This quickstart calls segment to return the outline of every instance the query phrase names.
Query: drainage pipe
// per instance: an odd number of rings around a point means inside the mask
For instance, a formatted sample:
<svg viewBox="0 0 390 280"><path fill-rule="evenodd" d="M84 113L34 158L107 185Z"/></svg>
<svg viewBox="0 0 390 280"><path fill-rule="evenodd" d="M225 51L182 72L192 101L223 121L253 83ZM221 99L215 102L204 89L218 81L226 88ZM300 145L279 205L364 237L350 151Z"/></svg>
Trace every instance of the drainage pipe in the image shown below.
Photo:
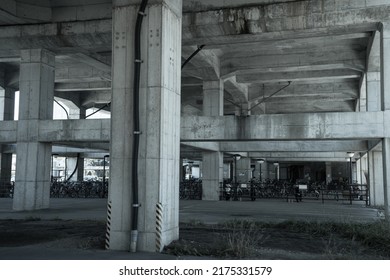
<svg viewBox="0 0 390 280"><path fill-rule="evenodd" d="M138 237L138 209L140 206L138 199L138 164L139 142L139 138L141 133L140 128L139 103L140 79L140 70L142 61L141 58L141 30L143 17L145 16L145 11L148 1L149 0L142 0L138 13L136 21L135 31L134 46L134 80L133 87L134 91L133 98L133 133L134 137L133 141L132 160L132 187L131 185L132 193L132 206L131 229L130 252L136 252L137 243Z"/></svg>

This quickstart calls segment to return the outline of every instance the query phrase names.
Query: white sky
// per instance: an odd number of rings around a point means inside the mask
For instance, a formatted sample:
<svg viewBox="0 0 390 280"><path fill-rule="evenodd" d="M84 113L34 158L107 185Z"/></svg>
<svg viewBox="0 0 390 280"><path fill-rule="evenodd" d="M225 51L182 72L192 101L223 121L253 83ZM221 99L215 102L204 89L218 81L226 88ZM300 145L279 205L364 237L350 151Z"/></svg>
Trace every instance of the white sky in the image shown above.
<svg viewBox="0 0 390 280"><path fill-rule="evenodd" d="M53 114L53 119L67 119L67 116L64 110L55 102L54 101ZM110 118L110 112L108 112L103 110L87 118L90 119L99 119ZM14 119L18 121L19 111L19 91L18 91L16 92L15 93L15 102ZM88 115L95 111L99 109L100 107L96 108L92 108L88 109L87 108L86 115ZM67 110L69 114L69 110L66 105L65 105L59 101Z"/></svg>

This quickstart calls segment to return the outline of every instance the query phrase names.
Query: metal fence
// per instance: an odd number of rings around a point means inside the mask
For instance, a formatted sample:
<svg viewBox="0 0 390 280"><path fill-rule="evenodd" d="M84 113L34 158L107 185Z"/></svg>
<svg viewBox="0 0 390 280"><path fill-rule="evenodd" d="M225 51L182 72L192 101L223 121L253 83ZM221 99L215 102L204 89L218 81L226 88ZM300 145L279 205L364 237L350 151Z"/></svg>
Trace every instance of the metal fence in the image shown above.
<svg viewBox="0 0 390 280"><path fill-rule="evenodd" d="M367 185L357 184L343 184L338 185L332 184L326 185L323 183L299 184L292 184L291 182L279 180L268 180L260 182L258 181L253 181L246 183L238 183L226 182L220 183L220 200L251 200L253 201L257 199L280 199L288 201L295 201L299 202L305 200L317 200L323 203L326 201L348 201L351 205L353 201L364 201L367 206L369 205L369 189Z"/></svg>

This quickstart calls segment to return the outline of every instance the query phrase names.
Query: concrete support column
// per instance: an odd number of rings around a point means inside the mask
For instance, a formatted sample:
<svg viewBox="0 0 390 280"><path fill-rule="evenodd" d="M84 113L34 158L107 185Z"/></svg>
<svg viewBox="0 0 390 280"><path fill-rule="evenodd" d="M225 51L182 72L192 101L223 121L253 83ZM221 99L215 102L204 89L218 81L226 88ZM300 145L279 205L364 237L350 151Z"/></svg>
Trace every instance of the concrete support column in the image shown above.
<svg viewBox="0 0 390 280"><path fill-rule="evenodd" d="M390 23L386 22L381 26L380 47L380 55L381 87L382 109L384 111L390 110ZM382 141L383 172L384 206L384 211L386 220L390 222L390 204L389 206L390 196L390 138L384 138ZM390 120L384 120L387 124Z"/></svg>
<svg viewBox="0 0 390 280"><path fill-rule="evenodd" d="M0 89L0 121L7 120L14 120L14 106L15 90L6 87L5 89ZM11 180L12 162L12 154L6 153L1 153L0 158L0 181L8 182ZM0 144L0 152L2 150Z"/></svg>
<svg viewBox="0 0 390 280"><path fill-rule="evenodd" d="M69 118L72 119L85 119L86 113L86 109L84 107L81 107L77 108L69 108Z"/></svg>
<svg viewBox="0 0 390 280"><path fill-rule="evenodd" d="M141 42L142 55L140 90L140 145L138 163L139 201L140 205L138 219L138 250L153 252L162 250L163 246L178 238L179 184L180 115L181 63L181 32L182 0L164 1L159 0L147 7L142 27ZM139 1L113 1L113 45L111 139L110 162L109 217L107 247L113 250L130 250L131 219L133 198L131 189L132 183L132 148L134 139L133 114L134 32L139 6Z"/></svg>
<svg viewBox="0 0 390 280"><path fill-rule="evenodd" d="M71 163L71 165L68 165L68 171L70 168L70 172L73 172L73 167L74 169L75 164L77 164L77 169L75 174L73 175L72 180L75 181L83 181L84 177L84 158L79 157L72 159L68 159L68 164ZM67 104L69 108L69 119L85 119L86 113L86 108L84 107L78 107L71 102L69 101Z"/></svg>
<svg viewBox="0 0 390 280"><path fill-rule="evenodd" d="M367 98L366 103L367 107L367 111L380 111L381 109L381 93L380 86L381 88L380 81L380 72L368 72L366 75L366 82Z"/></svg>
<svg viewBox="0 0 390 280"><path fill-rule="evenodd" d="M384 206L384 196L383 179L382 156L382 151L370 151L369 154L368 159L370 174L369 173L370 185L370 195L371 205L376 206Z"/></svg>
<svg viewBox="0 0 390 280"><path fill-rule="evenodd" d="M14 103L15 97L15 90L11 88L6 87L5 89L0 89L0 121L5 120L3 121L10 120L14 120L14 107L15 101Z"/></svg>
<svg viewBox="0 0 390 280"><path fill-rule="evenodd" d="M80 157L78 157L77 160L77 174L75 175L77 179L77 181L83 181L84 177L84 158Z"/></svg>
<svg viewBox="0 0 390 280"><path fill-rule="evenodd" d="M329 184L332 180L332 164L331 162L327 162L325 163L326 173L326 184Z"/></svg>
<svg viewBox="0 0 390 280"><path fill-rule="evenodd" d="M54 75L55 58L53 54L45 50L39 49L21 50L20 78L19 76L20 92L19 117L17 132L17 151L16 178L13 203L13 210L32 210L49 208L50 186L51 156L51 144L38 142L39 124L39 120L52 119L53 111Z"/></svg>
<svg viewBox="0 0 390 280"><path fill-rule="evenodd" d="M247 183L251 178L251 159L249 158L243 158L243 157L239 160L237 160L237 182L242 183Z"/></svg>
<svg viewBox="0 0 390 280"><path fill-rule="evenodd" d="M202 200L219 200L219 182L223 182L223 153L217 152L204 152L202 160L203 165L202 172ZM222 80L215 81L203 81L203 115L208 116L223 116L223 97L224 85Z"/></svg>
<svg viewBox="0 0 390 280"><path fill-rule="evenodd" d="M223 153L217 152L203 152L203 170L202 175L203 173L202 184L203 188L202 189L202 200L219 200L219 183L223 181Z"/></svg>
<svg viewBox="0 0 390 280"><path fill-rule="evenodd" d="M223 82L222 80L218 80L216 81L204 81L203 84L203 115L206 116L222 116L223 114L223 95L224 89Z"/></svg>

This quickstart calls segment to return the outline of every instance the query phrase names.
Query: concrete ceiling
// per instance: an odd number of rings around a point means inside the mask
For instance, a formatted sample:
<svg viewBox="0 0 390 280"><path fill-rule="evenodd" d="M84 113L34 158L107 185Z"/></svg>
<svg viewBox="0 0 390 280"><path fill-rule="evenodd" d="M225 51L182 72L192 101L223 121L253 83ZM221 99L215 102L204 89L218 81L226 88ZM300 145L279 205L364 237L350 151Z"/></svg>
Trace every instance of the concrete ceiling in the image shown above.
<svg viewBox="0 0 390 280"><path fill-rule="evenodd" d="M224 79L224 115L249 114L254 115L317 112L354 112L357 108L363 75L367 68L367 54L378 46L373 44L377 21L371 20L357 22L347 19L338 24L335 19L317 18L326 8L317 6L307 1L283 0L259 0L239 1L235 0L197 1L183 0L182 62L186 59L201 45L206 45L182 70L182 113L188 115L202 115L202 86L204 80ZM56 53L56 76L55 95L87 108L110 102L111 76L111 22L112 0L39 0L9 0L0 2L0 67L7 69L6 80L9 86L18 87L19 50L28 47L44 47ZM201 147L186 146L182 153L194 154L206 150ZM289 24L283 21L285 13L293 15ZM322 25L321 20L334 22ZM348 7L339 6L340 10L345 11ZM369 67L378 68L375 63Z"/></svg>

